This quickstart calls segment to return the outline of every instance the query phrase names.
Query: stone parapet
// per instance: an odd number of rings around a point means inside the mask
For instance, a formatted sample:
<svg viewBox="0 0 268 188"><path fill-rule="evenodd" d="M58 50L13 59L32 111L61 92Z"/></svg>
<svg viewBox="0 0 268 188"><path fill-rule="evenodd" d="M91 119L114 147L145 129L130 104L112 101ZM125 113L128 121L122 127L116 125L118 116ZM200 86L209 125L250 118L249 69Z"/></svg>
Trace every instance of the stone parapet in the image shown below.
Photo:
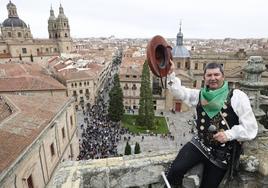
<svg viewBox="0 0 268 188"><path fill-rule="evenodd" d="M166 170L177 154L177 151L171 151L167 152L152 152L144 154L140 154L120 157L101 159L82 161L67 161L60 164L53 177L47 187L50 188L58 187L65 188L79 188L83 187L98 188L124 188L129 187L144 188L149 186L153 188L160 188L164 187L164 181L161 175L161 172ZM261 187L268 187L268 176L264 173L262 169L265 169L267 165L263 160L256 169L252 168L252 163L256 162L256 158L254 158L243 156L240 163L244 164L240 169L238 176L230 183L229 188L236 188ZM199 186L202 167L200 165L189 171L184 179L184 188L194 188ZM249 168L254 170L246 170Z"/></svg>

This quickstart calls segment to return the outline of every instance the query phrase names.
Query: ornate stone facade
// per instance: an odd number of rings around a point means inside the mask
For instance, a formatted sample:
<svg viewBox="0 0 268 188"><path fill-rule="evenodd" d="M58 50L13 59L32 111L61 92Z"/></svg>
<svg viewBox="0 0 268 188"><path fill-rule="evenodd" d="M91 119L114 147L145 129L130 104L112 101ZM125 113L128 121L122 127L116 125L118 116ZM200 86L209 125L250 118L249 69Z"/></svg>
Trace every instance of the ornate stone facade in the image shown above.
<svg viewBox="0 0 268 188"><path fill-rule="evenodd" d="M20 19L18 15L16 6L10 1L7 5L8 14L8 18L4 20L1 25L0 46L0 62L5 62L13 60L38 61L49 58L52 56L58 55L61 53L68 53L72 51L72 40L70 36L70 28L68 18L64 14L63 8L60 4L59 10L59 14L57 18L54 16L54 12L51 7L50 16L48 21L48 25L49 39L34 39L32 35L31 30L29 25L27 26L24 21Z"/></svg>

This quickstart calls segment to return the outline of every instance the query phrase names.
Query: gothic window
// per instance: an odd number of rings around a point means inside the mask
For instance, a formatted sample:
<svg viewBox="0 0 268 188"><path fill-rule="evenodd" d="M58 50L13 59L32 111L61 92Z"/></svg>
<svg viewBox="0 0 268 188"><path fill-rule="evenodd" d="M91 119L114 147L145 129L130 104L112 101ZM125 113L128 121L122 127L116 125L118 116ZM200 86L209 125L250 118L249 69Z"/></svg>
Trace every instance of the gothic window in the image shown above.
<svg viewBox="0 0 268 188"><path fill-rule="evenodd" d="M21 38L22 36L21 32L18 32L18 37Z"/></svg>
<svg viewBox="0 0 268 188"><path fill-rule="evenodd" d="M83 90L80 90L79 93L82 94L83 94Z"/></svg>
<svg viewBox="0 0 268 188"><path fill-rule="evenodd" d="M72 82L71 85L72 88L74 86Z"/></svg>
<svg viewBox="0 0 268 188"><path fill-rule="evenodd" d="M129 89L127 84L125 84L124 89L124 90L128 90Z"/></svg>
<svg viewBox="0 0 268 188"><path fill-rule="evenodd" d="M73 96L77 96L77 94L75 90L73 92Z"/></svg>
<svg viewBox="0 0 268 188"><path fill-rule="evenodd" d="M134 84L133 83L132 90L136 90L137 88L136 84Z"/></svg>

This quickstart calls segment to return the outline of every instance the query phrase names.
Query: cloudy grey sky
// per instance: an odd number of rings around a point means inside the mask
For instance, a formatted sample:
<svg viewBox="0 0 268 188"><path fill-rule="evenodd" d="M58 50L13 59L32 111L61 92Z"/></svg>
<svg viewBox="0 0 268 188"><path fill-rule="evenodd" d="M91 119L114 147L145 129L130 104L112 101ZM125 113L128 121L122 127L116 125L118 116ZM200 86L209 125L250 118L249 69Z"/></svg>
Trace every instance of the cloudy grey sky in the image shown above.
<svg viewBox="0 0 268 188"><path fill-rule="evenodd" d="M150 38L155 35L158 34L168 38L175 38L179 30L179 23L182 19L182 30L185 38L224 38L228 37L235 38L268 38L268 0L11 0L17 6L17 10L20 18L30 25L32 33L35 38L48 38L47 23L51 4L57 17L60 3L62 4L65 14L69 19L72 37L107 37L113 35L119 38L123 38L127 37L132 38ZM10 0L0 0L0 22L3 22L7 17L6 5Z"/></svg>

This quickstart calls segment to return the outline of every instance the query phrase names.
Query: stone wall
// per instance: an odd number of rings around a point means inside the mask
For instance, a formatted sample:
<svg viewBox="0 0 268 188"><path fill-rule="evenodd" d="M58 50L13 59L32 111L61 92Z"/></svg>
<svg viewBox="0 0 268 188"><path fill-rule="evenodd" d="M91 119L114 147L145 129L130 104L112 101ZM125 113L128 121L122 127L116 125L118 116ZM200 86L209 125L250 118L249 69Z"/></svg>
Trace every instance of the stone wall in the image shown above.
<svg viewBox="0 0 268 188"><path fill-rule="evenodd" d="M70 161L61 163L55 173L51 181L47 187L52 188L56 187L67 188L124 188L129 187L134 188L143 188L147 187L156 188L160 188L164 187L164 181L160 173L166 170L177 154L177 151L171 151L169 152L151 152L146 154L142 154L112 158L94 160L80 161ZM268 187L268 176L262 169L267 167L264 160L260 166L258 158L251 156L243 155L241 162L241 167L238 175L230 185L229 188L263 188ZM202 167L200 165L188 172L183 182L185 188L196 188L200 183L200 179Z"/></svg>

